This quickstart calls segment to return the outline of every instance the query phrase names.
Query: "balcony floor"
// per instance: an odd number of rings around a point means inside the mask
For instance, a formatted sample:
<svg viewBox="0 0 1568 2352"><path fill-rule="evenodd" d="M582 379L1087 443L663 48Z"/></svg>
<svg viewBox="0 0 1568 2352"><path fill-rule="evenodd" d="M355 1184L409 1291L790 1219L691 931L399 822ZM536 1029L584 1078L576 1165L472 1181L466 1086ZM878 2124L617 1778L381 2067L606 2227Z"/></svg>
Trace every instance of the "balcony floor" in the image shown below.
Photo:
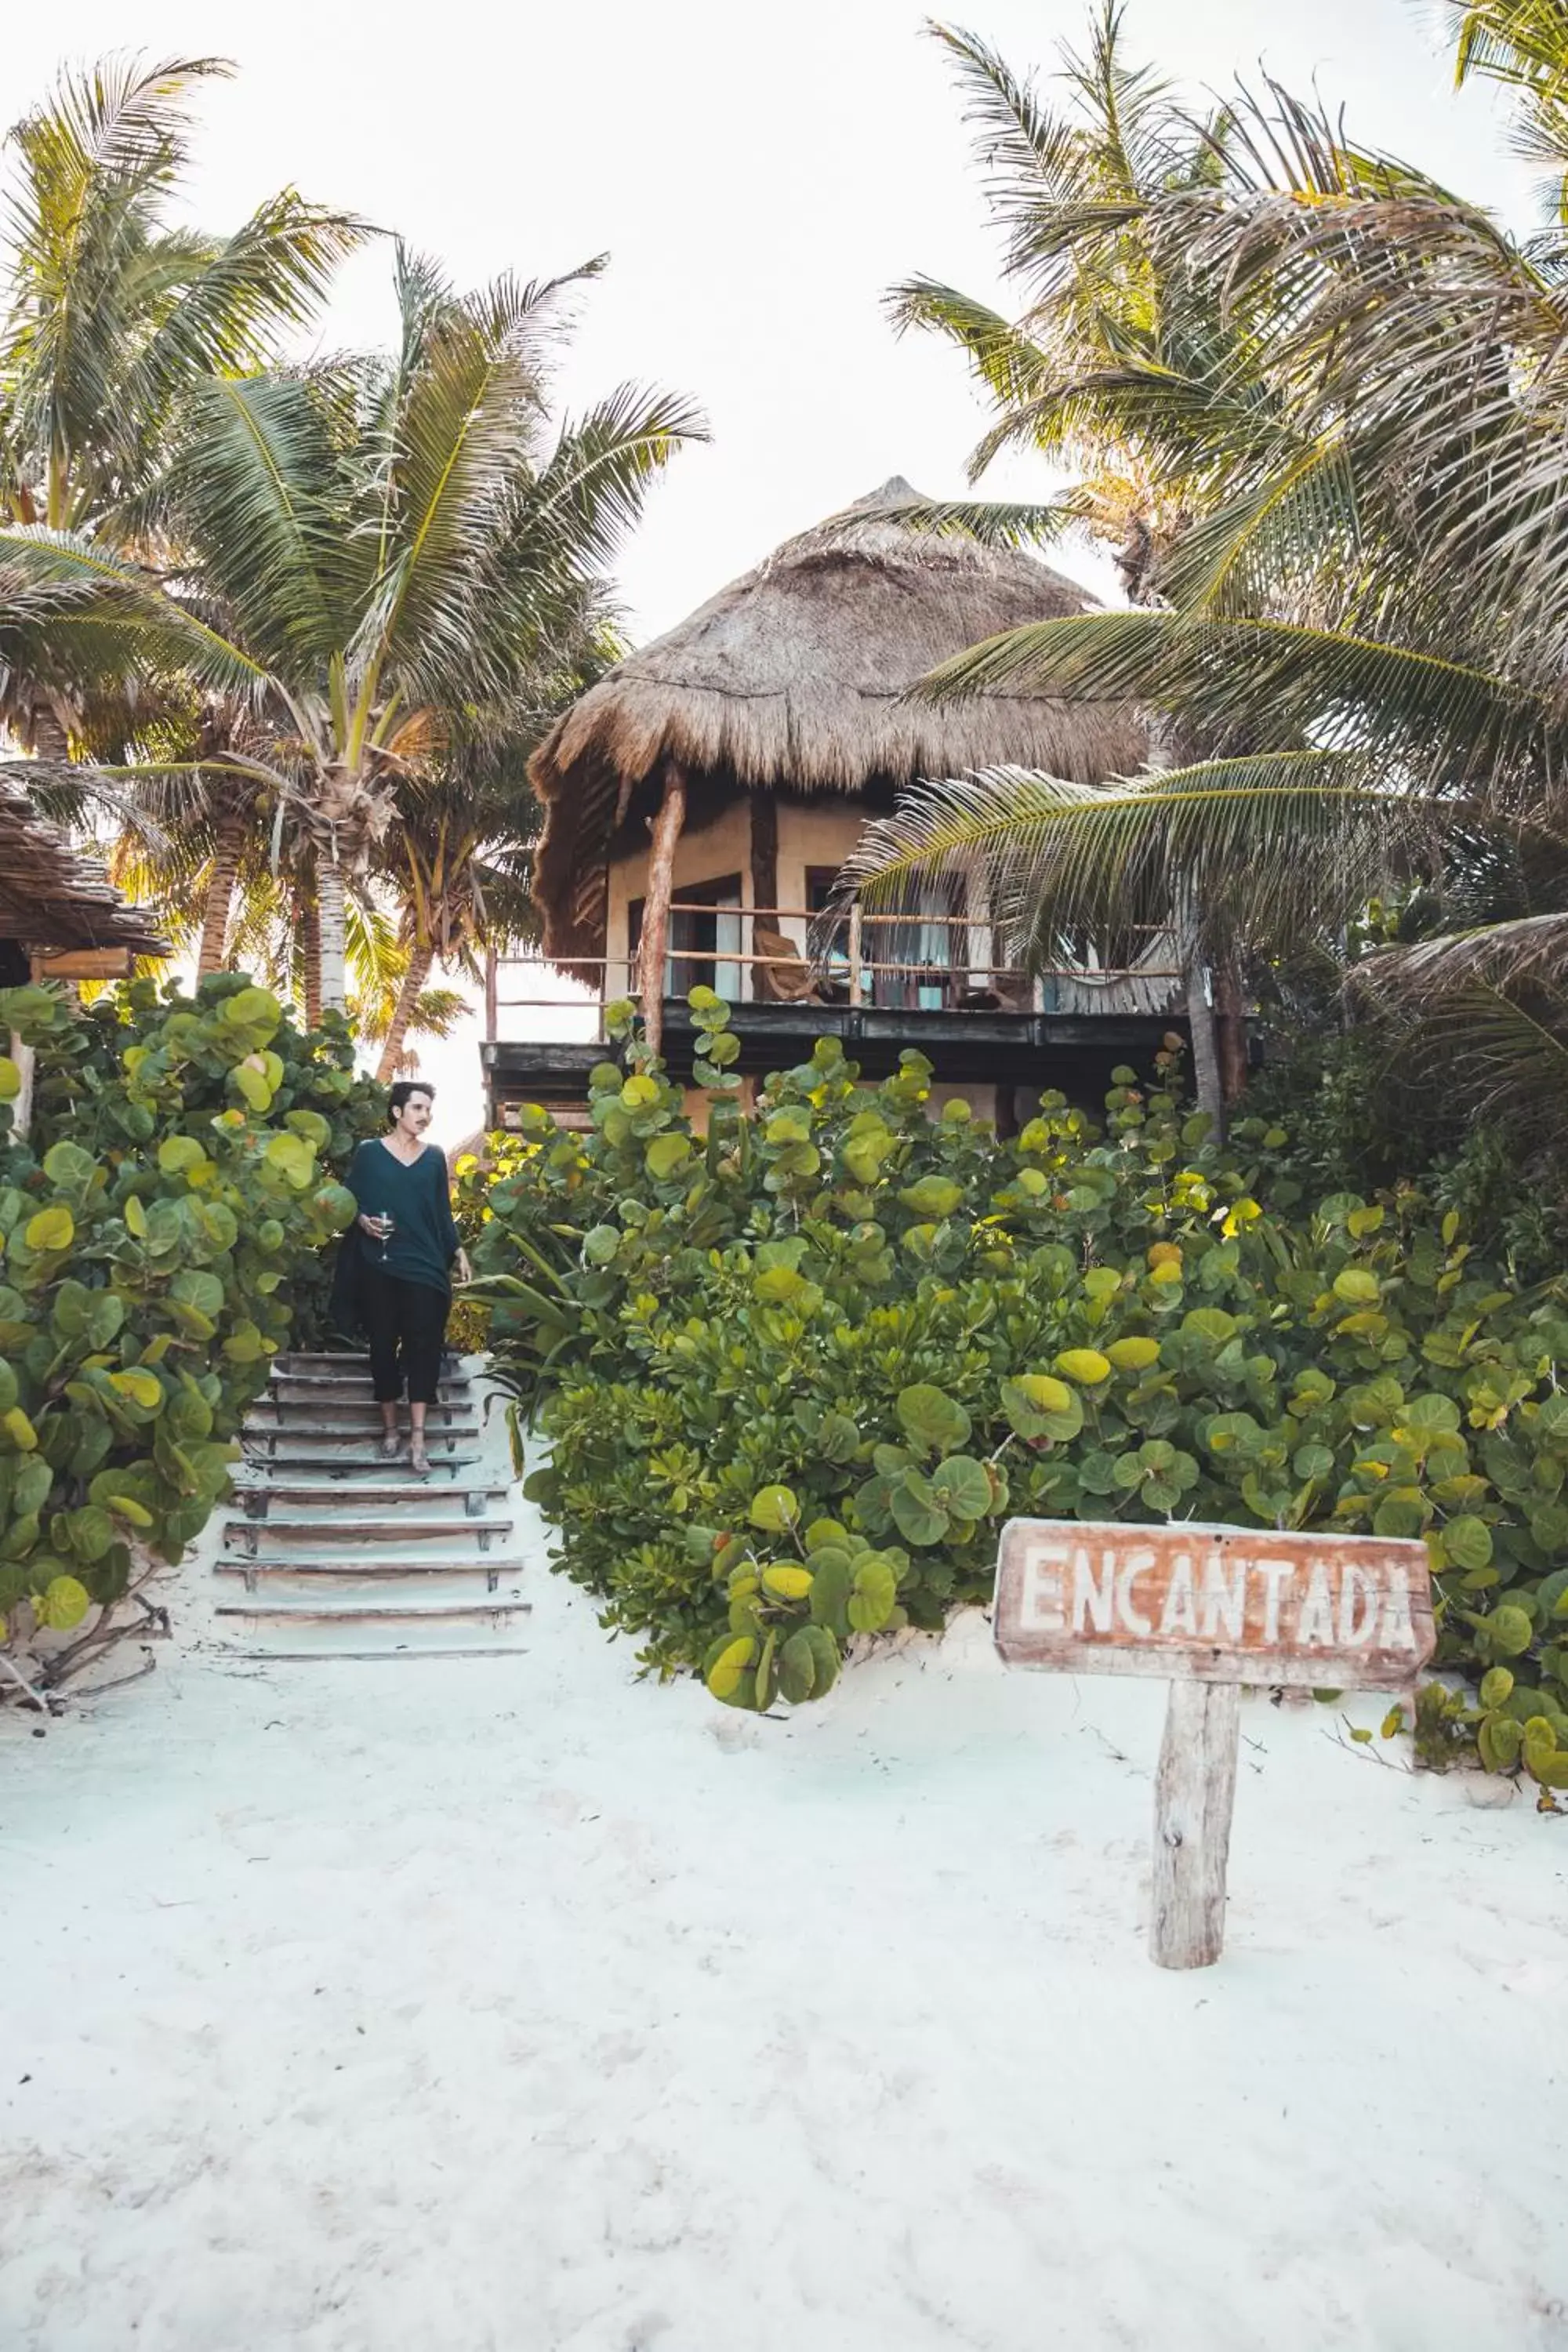
<svg viewBox="0 0 1568 2352"><path fill-rule="evenodd" d="M1058 1088L1070 1098L1098 1108L1114 1066L1127 1062L1145 1075L1167 1031L1185 1035L1185 1022L1173 1016L986 1011L905 1011L837 1005L756 1003L733 1006L730 1026L742 1044L737 1071L753 1077L805 1061L817 1037L836 1036L867 1078L874 1081L897 1069L901 1051L915 1048L931 1059L937 1082L975 1087ZM592 1067L615 1054L602 1042L487 1041L480 1048L491 1125L503 1125L505 1108L531 1101L552 1105L582 1104ZM664 1008L666 1061L673 1077L690 1082L698 1032L685 1000L669 999Z"/></svg>

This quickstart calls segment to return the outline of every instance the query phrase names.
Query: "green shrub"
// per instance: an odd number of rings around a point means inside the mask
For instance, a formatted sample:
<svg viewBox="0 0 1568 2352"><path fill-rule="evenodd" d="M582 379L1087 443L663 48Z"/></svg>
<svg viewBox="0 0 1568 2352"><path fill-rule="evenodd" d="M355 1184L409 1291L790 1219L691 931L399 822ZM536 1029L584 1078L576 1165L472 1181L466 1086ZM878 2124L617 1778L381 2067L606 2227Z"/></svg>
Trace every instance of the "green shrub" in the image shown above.
<svg viewBox="0 0 1568 2352"><path fill-rule="evenodd" d="M603 1599L605 1624L641 1636L643 1662L661 1673L693 1667L732 1705L811 1697L828 1685L849 1633L940 1622L952 1602L988 1598L1004 1516L1200 1519L1426 1538L1435 1569L1441 1662L1487 1680L1479 1707L1450 1694L1425 1701L1419 1734L1429 1758L1471 1741L1500 1761L1510 1748L1546 1786L1568 1783L1568 1408L1556 1379L1568 1352L1568 1287L1521 1291L1413 1192L1373 1202L1347 1192L1287 1214L1268 1204L1268 1175L1284 1134L1244 1122L1223 1152L1175 1102L1168 1055L1152 1092L1118 1070L1104 1132L1055 1095L1015 1141L999 1142L960 1105L928 1118L929 1066L917 1054L875 1089L825 1040L808 1064L770 1079L752 1116L721 1094L705 1137L692 1134L678 1091L634 1042L627 1074L606 1062L592 1078L592 1135L560 1132L537 1110L488 1185L471 1190L476 1268L492 1307L492 1344L552 1444L529 1487L561 1528L560 1567ZM700 991L714 1084L731 1059L723 1006Z"/></svg>
<svg viewBox="0 0 1568 2352"><path fill-rule="evenodd" d="M375 1113L377 1091L354 1079L346 1028L302 1037L269 992L225 974L191 1000L139 982L81 1013L55 989L0 991L0 1029L15 1032L37 1053L33 1128L26 1142L12 1136L10 1109L0 1108L0 1620L26 1604L42 1622L65 1628L126 1591L133 1541L171 1560L197 1535L227 1487L240 1420L290 1329L300 1288L314 1285L321 1247L350 1220L353 1203L331 1173ZM0 1103L16 1098L15 1063L0 1056Z"/></svg>

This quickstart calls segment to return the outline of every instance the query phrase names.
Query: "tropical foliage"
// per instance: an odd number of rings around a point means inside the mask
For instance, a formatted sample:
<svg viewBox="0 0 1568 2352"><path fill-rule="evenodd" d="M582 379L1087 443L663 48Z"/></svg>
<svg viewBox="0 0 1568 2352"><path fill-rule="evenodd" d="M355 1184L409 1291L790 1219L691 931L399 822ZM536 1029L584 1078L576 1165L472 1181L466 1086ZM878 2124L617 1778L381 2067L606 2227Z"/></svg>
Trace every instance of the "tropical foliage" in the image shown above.
<svg viewBox="0 0 1568 2352"><path fill-rule="evenodd" d="M920 281L897 297L903 316L943 329L966 349L1001 413L976 462L1013 440L1088 467L1058 511L1095 521L1112 501L1104 478L1125 486L1124 571L1139 607L1015 631L946 665L931 690L953 695L1001 685L1136 700L1156 715L1160 760L1109 793L1003 772L921 789L867 837L856 873L873 897L940 869L977 871L1024 949L1138 911L1193 928L1215 961L1336 947L1375 892L1401 907L1403 932L1354 971L1355 1003L1403 1024L1401 1046L1536 1150L1561 1144L1558 1102L1568 1066L1568 822L1558 683L1568 607L1563 496L1568 449L1562 363L1567 28L1558 7L1497 0L1456 12L1460 76L1489 75L1512 91L1520 136L1552 173L1547 225L1527 243L1415 170L1348 142L1332 118L1272 87L1194 131L1164 86L1125 63L1118 7L1102 12L1089 65L1068 61L1065 104L1049 107L979 45L949 35L976 112L1023 318L1013 323Z"/></svg>
<svg viewBox="0 0 1568 2352"><path fill-rule="evenodd" d="M106 804L125 827L117 864L211 972L259 929L274 963L281 940L300 942L306 1010L345 1006L350 962L362 989L374 981L376 916L390 904L404 933L404 1000L390 1020L389 1064L435 962L521 935L527 916L499 845L530 831L521 762L542 727L616 647L608 569L654 476L701 423L684 399L625 384L571 420L552 415L552 371L578 293L604 262L527 285L510 275L465 296L430 262L396 249L396 347L302 364L287 354L364 228L283 191L227 239L170 226L187 168L191 99L225 66L202 58L147 68L132 60L68 76L13 135L9 303L0 357L0 719L19 747L55 757L34 779L49 811L71 819Z"/></svg>
<svg viewBox="0 0 1568 2352"><path fill-rule="evenodd" d="M219 975L192 999L138 982L78 1013L56 988L0 991L0 1022L37 1052L33 1117L26 1143L9 1134L18 1069L0 1057L0 1622L14 1638L78 1625L93 1607L112 1612L151 1557L176 1560L227 1492L243 1409L266 1383L272 1354L290 1337L308 1333L321 1248L353 1215L353 1199L332 1179L362 1135L380 1124L382 1090L353 1076L352 1041L341 1020L312 1034L300 1033L275 997L237 975ZM83 1640L97 1648L116 1623L111 1616L89 1626ZM74 1651L42 1670L57 1677Z"/></svg>
<svg viewBox="0 0 1568 2352"><path fill-rule="evenodd" d="M1380 1203L1346 1192L1286 1209L1270 1199L1285 1134L1244 1120L1220 1150L1204 1117L1182 1118L1169 1055L1151 1089L1118 1070L1103 1129L1052 1095L1015 1142L999 1141L958 1102L929 1117L929 1067L916 1053L874 1088L827 1039L743 1112L725 1078L738 1050L717 997L693 992L714 1100L705 1137L618 1010L626 1068L606 1062L593 1077L591 1135L560 1131L541 1110L470 1199L476 1266L492 1307L492 1345L551 1444L529 1486L559 1526L560 1565L601 1599L605 1624L640 1638L643 1663L661 1674L695 1668L727 1704L755 1707L821 1695L853 1633L939 1623L951 1602L988 1597L1001 1517L1186 1518L1426 1538L1435 1573L1443 1664L1487 1677L1478 1706L1437 1685L1422 1699L1421 1744L1430 1759L1477 1742L1488 1763L1524 1761L1545 1789L1568 1785L1568 1409L1555 1374L1568 1349L1568 1285L1521 1286L1413 1189Z"/></svg>

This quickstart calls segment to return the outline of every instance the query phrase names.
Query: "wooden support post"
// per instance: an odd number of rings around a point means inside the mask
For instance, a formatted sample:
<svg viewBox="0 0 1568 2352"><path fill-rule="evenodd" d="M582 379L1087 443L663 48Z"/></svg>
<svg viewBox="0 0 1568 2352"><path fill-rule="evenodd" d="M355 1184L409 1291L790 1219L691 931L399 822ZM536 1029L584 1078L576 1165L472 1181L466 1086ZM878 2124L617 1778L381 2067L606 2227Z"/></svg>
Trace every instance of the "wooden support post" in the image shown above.
<svg viewBox="0 0 1568 2352"><path fill-rule="evenodd" d="M861 969L862 941L862 919L860 904L858 898L851 906L848 923L847 953L849 969L848 986L850 1006L859 1006L864 999Z"/></svg>
<svg viewBox="0 0 1568 2352"><path fill-rule="evenodd" d="M499 959L497 950L492 947L486 953L484 973L484 993L486 1037L489 1042L496 1042L499 1035Z"/></svg>
<svg viewBox="0 0 1568 2352"><path fill-rule="evenodd" d="M656 1056L662 1051L662 1013L675 852L684 822L687 790L683 772L674 761L668 761L660 807L650 826L651 843L639 952L639 987L647 1049Z"/></svg>
<svg viewBox="0 0 1568 2352"><path fill-rule="evenodd" d="M30 1127L37 1058L36 1050L16 1034L9 1033L9 1055L17 1067L20 1081L19 1091L11 1103L11 1135L13 1139L26 1140Z"/></svg>
<svg viewBox="0 0 1568 2352"><path fill-rule="evenodd" d="M770 929L773 926L779 901L778 878L778 813L776 800L771 792L756 787L750 794L750 864L753 908L767 912Z"/></svg>
<svg viewBox="0 0 1568 2352"><path fill-rule="evenodd" d="M1238 1757L1240 1685L1180 1680L1172 1683L1155 1789L1151 1956L1157 1964L1172 1969L1209 1966L1218 1959L1223 1945L1226 1889L1226 1866Z"/></svg>

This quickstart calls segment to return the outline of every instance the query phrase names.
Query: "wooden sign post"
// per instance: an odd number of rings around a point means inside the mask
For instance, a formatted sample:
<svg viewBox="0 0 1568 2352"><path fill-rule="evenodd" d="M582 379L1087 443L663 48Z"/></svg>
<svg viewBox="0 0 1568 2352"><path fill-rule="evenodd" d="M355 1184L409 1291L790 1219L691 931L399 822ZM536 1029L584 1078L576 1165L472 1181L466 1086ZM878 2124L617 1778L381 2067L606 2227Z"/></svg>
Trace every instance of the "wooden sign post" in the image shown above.
<svg viewBox="0 0 1568 2352"><path fill-rule="evenodd" d="M1241 1685L1405 1690L1435 1647L1426 1548L1419 1541L1175 1523L1164 1525L1013 1519L1001 1531L993 1636L1005 1662L1035 1669L1162 1676L1172 1684L1156 1784L1151 1958L1165 1968L1211 1965L1222 1950L1227 1853L1237 1772Z"/></svg>

